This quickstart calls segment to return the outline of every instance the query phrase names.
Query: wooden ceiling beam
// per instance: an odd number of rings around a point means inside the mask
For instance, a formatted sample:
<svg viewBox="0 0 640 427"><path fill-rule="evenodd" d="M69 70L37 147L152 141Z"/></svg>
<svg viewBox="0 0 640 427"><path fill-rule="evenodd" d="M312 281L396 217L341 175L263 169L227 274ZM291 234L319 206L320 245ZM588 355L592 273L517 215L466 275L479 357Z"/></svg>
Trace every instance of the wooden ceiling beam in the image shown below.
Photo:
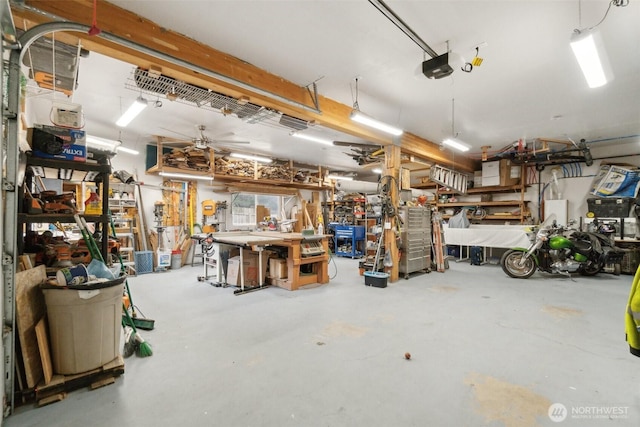
<svg viewBox="0 0 640 427"><path fill-rule="evenodd" d="M100 2L98 12L98 27L105 32L157 51L257 89L257 93L223 79L218 79L180 66L99 37L77 32L66 35L55 35L63 42L66 36L73 45L80 39L84 48L138 66L147 70L159 67L164 75L192 84L214 90L235 98L246 97L255 104L275 109L303 120L312 121L329 128L381 145L392 145L392 139L363 127L350 120L351 107L318 95L317 100L321 114L308 110L316 107L306 87L302 87L235 57L205 45L185 36L162 27L147 19L107 2ZM47 0L25 0L26 9L12 4L14 19L17 26L22 28L25 22L31 26L60 19L87 25L91 25L93 1L87 0L51 1ZM401 148L411 154L431 159L441 164L467 171L474 171L474 161L461 156L453 160L439 149L439 145L412 134L404 134L401 139Z"/></svg>

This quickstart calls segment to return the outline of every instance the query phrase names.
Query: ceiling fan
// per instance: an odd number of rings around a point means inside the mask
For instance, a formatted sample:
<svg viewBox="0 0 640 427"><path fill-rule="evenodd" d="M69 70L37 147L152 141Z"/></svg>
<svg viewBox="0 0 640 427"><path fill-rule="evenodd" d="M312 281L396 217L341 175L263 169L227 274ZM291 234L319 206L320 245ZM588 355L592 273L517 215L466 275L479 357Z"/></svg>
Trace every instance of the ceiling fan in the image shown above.
<svg viewBox="0 0 640 427"><path fill-rule="evenodd" d="M230 132L220 135L216 138L210 138L205 134L206 126L204 125L197 125L198 135L194 137L192 137L170 129L162 128L167 131L189 138L188 140L181 140L177 139L163 138L163 143L168 144L180 144L189 143L193 144L193 147L201 149L209 148L219 144L249 144L250 141L237 140L233 139L221 139L225 137L233 136L234 134Z"/></svg>

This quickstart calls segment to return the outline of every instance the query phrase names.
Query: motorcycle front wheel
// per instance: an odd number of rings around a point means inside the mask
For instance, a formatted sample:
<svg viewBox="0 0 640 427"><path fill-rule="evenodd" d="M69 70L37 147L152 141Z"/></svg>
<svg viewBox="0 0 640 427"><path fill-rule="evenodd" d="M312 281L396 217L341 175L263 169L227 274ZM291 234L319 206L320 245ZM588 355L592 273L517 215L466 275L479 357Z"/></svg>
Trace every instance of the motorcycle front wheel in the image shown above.
<svg viewBox="0 0 640 427"><path fill-rule="evenodd" d="M511 250L506 251L501 258L501 266L504 272L509 276L513 278L518 278L525 279L532 276L536 269L536 264L532 256L528 258L521 264L521 262L526 252Z"/></svg>

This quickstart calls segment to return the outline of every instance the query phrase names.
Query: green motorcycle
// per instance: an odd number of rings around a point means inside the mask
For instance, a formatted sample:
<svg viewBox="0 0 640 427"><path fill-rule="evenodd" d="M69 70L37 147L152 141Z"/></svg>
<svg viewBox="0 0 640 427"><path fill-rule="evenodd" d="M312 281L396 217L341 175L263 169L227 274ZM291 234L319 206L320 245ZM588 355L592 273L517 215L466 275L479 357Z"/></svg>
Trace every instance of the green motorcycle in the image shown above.
<svg viewBox="0 0 640 427"><path fill-rule="evenodd" d="M597 232L582 232L556 224L556 219L552 216L540 225L531 229L527 234L531 242L530 248L513 248L504 253L500 262L503 270L509 277L525 279L531 277L536 270L552 273L557 273L569 276L576 272L582 275L589 276L596 275L609 263L619 266L625 251L615 246L612 239L607 235Z"/></svg>

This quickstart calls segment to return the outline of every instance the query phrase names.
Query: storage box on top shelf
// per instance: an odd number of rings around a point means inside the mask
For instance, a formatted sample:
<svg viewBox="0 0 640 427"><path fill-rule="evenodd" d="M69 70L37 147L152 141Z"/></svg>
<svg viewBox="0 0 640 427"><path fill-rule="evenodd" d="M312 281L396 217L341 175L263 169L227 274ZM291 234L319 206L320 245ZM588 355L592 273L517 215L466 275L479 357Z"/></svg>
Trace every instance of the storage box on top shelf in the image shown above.
<svg viewBox="0 0 640 427"><path fill-rule="evenodd" d="M481 180L482 186L506 186L517 185L520 181L520 165L514 165L512 161L508 159L502 159L500 160L487 162L483 162Z"/></svg>
<svg viewBox="0 0 640 427"><path fill-rule="evenodd" d="M65 128L54 126L37 124L27 130L27 140L32 149L33 156L44 158L85 162L87 157L86 140L86 135L85 131L76 129Z"/></svg>

